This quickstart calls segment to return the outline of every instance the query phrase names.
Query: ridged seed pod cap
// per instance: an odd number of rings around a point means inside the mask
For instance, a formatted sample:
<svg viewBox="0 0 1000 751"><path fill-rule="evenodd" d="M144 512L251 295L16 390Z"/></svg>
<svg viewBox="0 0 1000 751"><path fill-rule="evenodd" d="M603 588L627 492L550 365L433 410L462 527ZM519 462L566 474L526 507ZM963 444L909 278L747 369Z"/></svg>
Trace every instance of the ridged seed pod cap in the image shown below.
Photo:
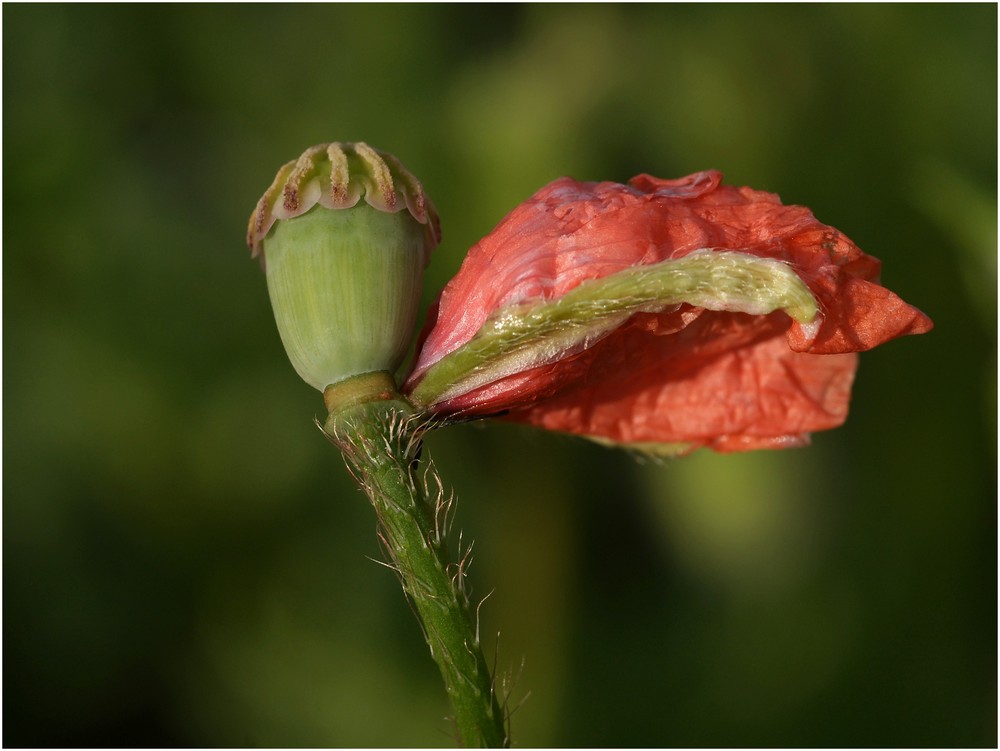
<svg viewBox="0 0 1000 751"><path fill-rule="evenodd" d="M307 383L322 391L331 384L359 374L382 371L395 372L410 346L421 293L423 273L431 251L441 241L438 215L418 180L392 155L361 143L333 143L310 147L299 158L283 165L250 216L247 239L253 257L261 256L278 331L294 368Z"/></svg>

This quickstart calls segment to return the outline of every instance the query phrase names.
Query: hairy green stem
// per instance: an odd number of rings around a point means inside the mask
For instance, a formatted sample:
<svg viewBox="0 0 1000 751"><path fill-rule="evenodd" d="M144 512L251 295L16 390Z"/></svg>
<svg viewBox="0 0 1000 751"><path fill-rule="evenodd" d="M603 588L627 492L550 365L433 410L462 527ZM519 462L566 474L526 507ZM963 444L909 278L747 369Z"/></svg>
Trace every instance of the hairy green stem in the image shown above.
<svg viewBox="0 0 1000 751"><path fill-rule="evenodd" d="M506 747L508 743L506 718L480 645L478 630L464 585L468 555L459 550L459 562L452 562L446 545L452 502L430 461L420 466L419 457L424 421L396 391L389 374L369 374L326 390L325 397L330 414L323 430L341 450L354 477L371 502L379 519L379 535L405 592L412 603L431 652L441 672L453 710L460 744L467 747Z"/></svg>

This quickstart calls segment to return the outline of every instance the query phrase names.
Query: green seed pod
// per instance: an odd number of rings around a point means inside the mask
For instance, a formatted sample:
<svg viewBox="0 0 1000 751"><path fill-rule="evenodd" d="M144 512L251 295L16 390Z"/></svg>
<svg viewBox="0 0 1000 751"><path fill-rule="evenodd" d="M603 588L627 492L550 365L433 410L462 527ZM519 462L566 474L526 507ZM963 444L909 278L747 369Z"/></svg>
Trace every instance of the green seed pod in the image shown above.
<svg viewBox="0 0 1000 751"><path fill-rule="evenodd" d="M292 365L305 381L322 392L329 385L359 374L383 371L394 372L406 356L412 337L421 294L423 273L431 251L441 239L437 213L419 182L391 155L360 143L328 143L307 149L299 159L284 165L250 217L247 240L254 257L261 255L278 330Z"/></svg>

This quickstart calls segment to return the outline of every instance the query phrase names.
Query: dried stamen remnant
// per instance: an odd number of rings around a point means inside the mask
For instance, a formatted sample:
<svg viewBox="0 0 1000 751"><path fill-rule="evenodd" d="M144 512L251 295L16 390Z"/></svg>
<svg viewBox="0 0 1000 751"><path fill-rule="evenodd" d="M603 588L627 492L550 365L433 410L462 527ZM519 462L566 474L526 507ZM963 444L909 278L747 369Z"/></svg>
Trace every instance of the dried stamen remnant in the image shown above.
<svg viewBox="0 0 1000 751"><path fill-rule="evenodd" d="M271 230L276 220L294 218L307 212L318 204L329 209L345 209L355 207L363 196L367 203L378 210L393 213L406 208L416 221L426 226L426 241L430 250L440 241L440 225L435 211L420 183L392 155L373 148L362 142L333 142L310 147L299 158L283 165L255 208L248 225L247 242L255 257L261 253L261 243Z"/></svg>
<svg viewBox="0 0 1000 751"><path fill-rule="evenodd" d="M383 205L377 207L390 211L394 210L397 202L393 180L388 165L374 149L363 143L357 143L354 150L364 163L366 173L372 183L369 187L374 188Z"/></svg>
<svg viewBox="0 0 1000 751"><path fill-rule="evenodd" d="M284 184L282 207L289 216L300 214L299 208L302 202L301 197L308 182L318 170L319 165L317 159L318 151L322 150L322 146L314 146L304 152L295 163L294 168Z"/></svg>
<svg viewBox="0 0 1000 751"><path fill-rule="evenodd" d="M348 159L340 143L332 143L327 146L327 157L331 165L330 184L330 196L332 203L336 206L347 206L349 198L349 182L350 176Z"/></svg>

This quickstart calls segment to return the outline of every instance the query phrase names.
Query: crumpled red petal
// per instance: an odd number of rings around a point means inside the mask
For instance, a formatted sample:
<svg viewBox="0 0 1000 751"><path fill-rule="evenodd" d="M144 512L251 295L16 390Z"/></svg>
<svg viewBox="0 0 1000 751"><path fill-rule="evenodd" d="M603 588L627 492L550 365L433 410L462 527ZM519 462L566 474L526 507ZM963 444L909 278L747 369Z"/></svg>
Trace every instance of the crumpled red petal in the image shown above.
<svg viewBox="0 0 1000 751"><path fill-rule="evenodd" d="M507 411L507 419L626 443L685 442L726 451L800 444L811 431L835 427L846 418L857 353L901 335L923 333L933 326L929 318L878 284L881 262L864 253L837 229L822 224L804 207L782 205L775 194L723 185L721 173L707 170L675 181L639 175L627 185L556 180L515 209L488 235L472 248L457 275L446 286L432 312L408 388L435 362L472 339L489 316L505 306L537 299L556 299L586 280L602 278L627 268L679 258L699 249L733 250L788 262L813 293L822 311L815 322L802 325L780 312L764 316L708 311L685 305L672 312L639 315L589 349L562 360L514 375L431 407L440 414L488 415Z"/></svg>
<svg viewBox="0 0 1000 751"><path fill-rule="evenodd" d="M857 361L856 353L814 356L789 349L783 336L788 324L781 313L759 318L736 313L704 313L677 334L652 337L640 324L599 343L588 354L576 386L566 389L547 400L509 414L507 418L549 429L602 437L622 444L686 443L692 448L707 446L721 452L803 445L809 433L839 426L846 418Z"/></svg>

